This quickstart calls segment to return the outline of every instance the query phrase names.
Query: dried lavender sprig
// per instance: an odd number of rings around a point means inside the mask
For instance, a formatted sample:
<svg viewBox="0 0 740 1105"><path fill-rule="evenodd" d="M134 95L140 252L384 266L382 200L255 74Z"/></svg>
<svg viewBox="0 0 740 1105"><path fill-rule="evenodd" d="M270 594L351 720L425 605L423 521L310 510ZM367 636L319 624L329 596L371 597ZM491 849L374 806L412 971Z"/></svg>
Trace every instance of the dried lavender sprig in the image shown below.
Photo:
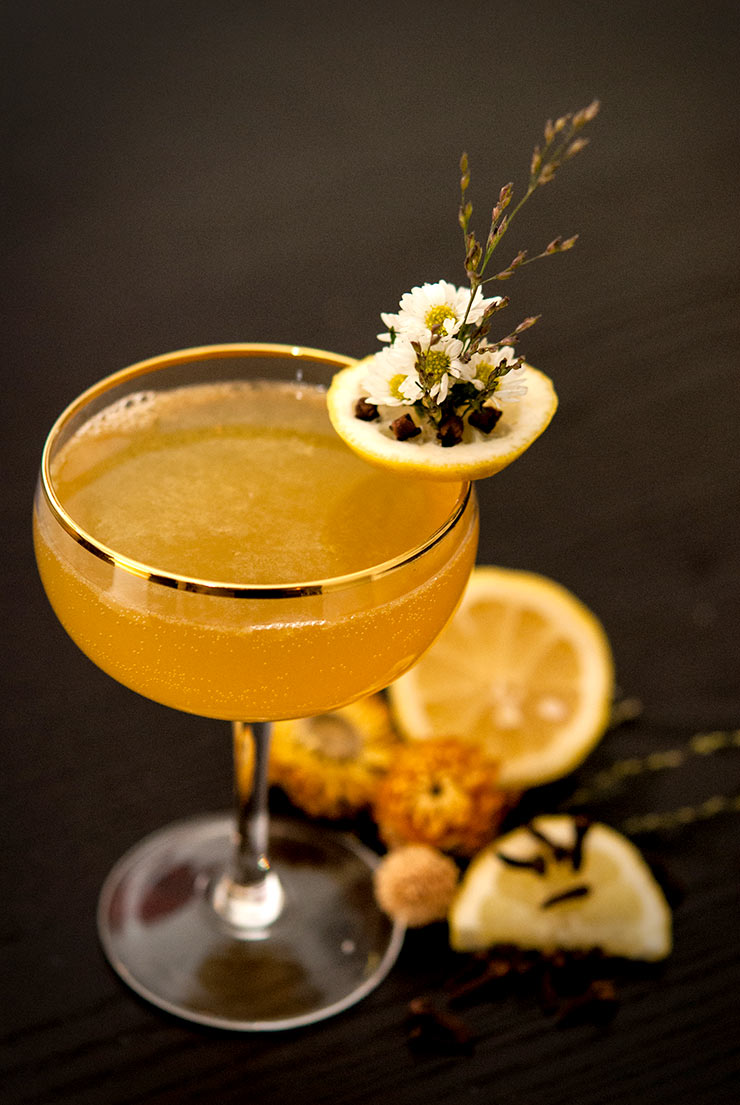
<svg viewBox="0 0 740 1105"><path fill-rule="evenodd" d="M494 275L480 281L480 285L496 280L505 280L513 276L516 270L544 257L568 251L574 246L579 236L577 234L564 240L560 236L551 241L545 249L533 257L529 257L526 250L520 251L506 269Z"/></svg>
<svg viewBox="0 0 740 1105"><path fill-rule="evenodd" d="M600 107L599 101L595 100L587 107L559 118L554 124L549 119L545 126L545 145L543 149L535 146L530 167L530 178L526 192L509 214L503 214L513 199L513 186L510 182L500 190L498 201L494 206L485 251L469 228L473 207L465 196L470 183L470 173L467 153L463 153L460 161L461 177L461 198L458 220L463 231L466 250L465 267L471 286L471 296L463 322L464 326L478 286L493 279L507 279L523 264L572 248L578 236L564 240L557 238L541 253L527 260L526 252L518 254L510 266L495 276L481 279L493 253L519 211L537 188L551 181L563 162L569 160L587 145L587 139L575 137L579 131L596 116Z"/></svg>
<svg viewBox="0 0 740 1105"><path fill-rule="evenodd" d="M485 351L490 354L504 347L516 345L521 334L538 322L541 315L527 317L519 323L513 331L501 338L486 344ZM484 319L480 326L467 338L465 350L459 358L463 361L469 361L473 354L477 351L482 340L487 336L488 328ZM523 363L524 357L519 357L516 361L503 362L496 372L496 376L502 376Z"/></svg>
<svg viewBox="0 0 740 1105"><path fill-rule="evenodd" d="M505 225L495 238L495 244L486 254L484 264L480 270L481 274L495 247L509 228L514 218L537 188L551 181L563 162L570 159L587 145L588 139L574 137L588 123L594 119L600 108L599 100L594 100L589 106L577 112L560 117L554 125L549 119L545 127L545 146L543 150L536 146L532 156L529 182L525 194L505 220ZM549 246L539 257L571 247L576 239L568 239L568 245L562 244L560 249L553 250ZM559 134L563 136L557 148L552 150ZM492 224L489 240L491 239L494 229Z"/></svg>

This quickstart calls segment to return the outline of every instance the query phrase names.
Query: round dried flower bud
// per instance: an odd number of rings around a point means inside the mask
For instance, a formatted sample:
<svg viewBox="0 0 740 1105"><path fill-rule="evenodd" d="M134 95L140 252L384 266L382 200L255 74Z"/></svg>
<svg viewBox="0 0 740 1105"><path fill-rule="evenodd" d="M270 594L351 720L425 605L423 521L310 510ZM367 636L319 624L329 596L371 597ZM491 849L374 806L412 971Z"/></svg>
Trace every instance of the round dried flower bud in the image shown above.
<svg viewBox="0 0 740 1105"><path fill-rule="evenodd" d="M375 893L378 904L385 913L411 927L420 927L446 918L459 879L459 871L455 862L436 848L422 844L409 844L395 849L386 855L375 872Z"/></svg>
<svg viewBox="0 0 740 1105"><path fill-rule="evenodd" d="M275 722L273 726L269 765L269 781L282 789L293 803L311 816L335 819L352 817L373 802L380 780L394 758L399 740L391 724L388 707L377 693L345 707L309 718ZM239 791L243 798L250 794L253 765L253 751L248 731L236 748L239 767Z"/></svg>
<svg viewBox="0 0 740 1105"><path fill-rule="evenodd" d="M512 797L498 787L498 767L477 744L452 738L431 738L409 742L399 747L376 792L373 808L374 817L382 838L389 847L414 843L429 845L460 856L471 856L494 837L504 816L511 804Z"/></svg>

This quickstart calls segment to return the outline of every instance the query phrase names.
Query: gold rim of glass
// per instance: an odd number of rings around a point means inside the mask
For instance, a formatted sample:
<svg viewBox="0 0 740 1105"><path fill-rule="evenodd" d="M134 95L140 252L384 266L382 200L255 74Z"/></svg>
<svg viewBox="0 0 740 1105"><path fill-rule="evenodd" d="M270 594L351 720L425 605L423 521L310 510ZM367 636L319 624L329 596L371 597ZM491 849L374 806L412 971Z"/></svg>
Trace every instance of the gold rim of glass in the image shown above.
<svg viewBox="0 0 740 1105"><path fill-rule="evenodd" d="M234 598L292 598L305 595L316 595L340 590L365 581L375 581L423 556L453 530L464 513L471 495L471 484L464 481L454 507L446 521L421 544L394 558L367 569L325 579L267 584L236 584L198 578L160 570L119 553L96 539L75 522L62 505L54 490L51 474L51 455L56 440L71 419L91 401L117 385L153 371L194 361L243 356L264 357L291 357L297 360L311 360L341 369L355 364L357 359L308 347L267 343L224 343L185 349L140 361L102 379L79 395L59 416L50 430L43 449L41 465L41 486L48 505L56 520L73 539L93 555L114 566L154 584L192 593Z"/></svg>

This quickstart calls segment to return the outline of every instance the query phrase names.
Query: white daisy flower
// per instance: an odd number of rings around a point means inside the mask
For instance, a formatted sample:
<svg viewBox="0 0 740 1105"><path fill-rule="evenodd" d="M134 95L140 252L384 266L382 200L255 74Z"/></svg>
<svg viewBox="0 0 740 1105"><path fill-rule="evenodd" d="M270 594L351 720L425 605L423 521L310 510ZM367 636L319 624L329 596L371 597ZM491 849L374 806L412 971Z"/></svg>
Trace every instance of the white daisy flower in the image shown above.
<svg viewBox="0 0 740 1105"><path fill-rule="evenodd" d="M429 392L430 396L440 405L446 399L451 385L451 378L458 379L464 376L467 367L459 359L463 349L463 344L458 338L443 339L426 349L424 356L424 371L427 384L431 381Z"/></svg>
<svg viewBox="0 0 740 1105"><path fill-rule="evenodd" d="M504 362L512 362L516 360L516 354L513 346L504 346L496 349L482 349L472 355L465 366L464 379L470 382L480 391L488 384L492 369L498 368ZM499 379L496 392L498 396L501 384L508 376ZM526 393L525 387L522 394Z"/></svg>
<svg viewBox="0 0 740 1105"><path fill-rule="evenodd" d="M416 352L408 342L396 341L393 345L381 350L372 357L362 384L362 390L368 401L378 406L393 406L412 405L423 393L416 366Z"/></svg>
<svg viewBox="0 0 740 1105"><path fill-rule="evenodd" d="M527 393L527 388L526 384L519 381L510 374L508 374L498 380L493 398L496 403L519 402Z"/></svg>
<svg viewBox="0 0 740 1105"><path fill-rule="evenodd" d="M487 308L501 297L485 299L478 287L469 310L470 289L456 286L446 281L415 287L401 297L398 315L380 315L386 325L410 340L429 341L432 327L439 326L438 333L443 337L453 337L467 315L466 323L476 324L480 322Z"/></svg>
<svg viewBox="0 0 740 1105"><path fill-rule="evenodd" d="M377 335L378 340L385 342L393 342L399 331L399 316L396 314L381 312L381 319L388 329L387 331Z"/></svg>

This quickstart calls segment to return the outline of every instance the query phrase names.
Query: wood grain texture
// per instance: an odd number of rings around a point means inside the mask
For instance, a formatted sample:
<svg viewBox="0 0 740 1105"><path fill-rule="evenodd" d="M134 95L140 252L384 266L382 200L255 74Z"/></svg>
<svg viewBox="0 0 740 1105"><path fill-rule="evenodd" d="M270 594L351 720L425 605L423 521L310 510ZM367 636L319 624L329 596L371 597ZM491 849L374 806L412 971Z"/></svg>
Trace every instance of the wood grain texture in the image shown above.
<svg viewBox="0 0 740 1105"><path fill-rule="evenodd" d="M612 640L621 687L645 704L640 719L609 734L574 777L527 797L529 809L555 809L617 760L681 746L696 732L740 726L740 544L738 398L738 8L731 3L583 5L387 2L365 5L162 2L144 6L76 0L60 5L12 0L5 4L5 347L3 361L4 652L0 788L3 834L0 928L0 1101L13 1105L187 1105L198 1103L489 1105L728 1105L738 1099L738 1046L740 821L732 813L637 839L677 894L674 955L659 968L631 968L619 978L620 1007L610 1027L557 1028L532 996L507 995L467 1010L475 1045L471 1055L418 1054L405 1042L407 1003L420 993L437 993L457 964L439 928L412 933L390 978L360 1006L313 1029L251 1038L191 1028L152 1009L119 984L97 948L94 918L98 886L122 851L160 824L228 803L228 737L216 723L180 716L136 697L94 669L58 627L38 584L29 541L30 504L42 439L61 407L98 377L155 352L224 340L297 341L360 356L374 348L380 316L415 282L463 278L457 217L457 158L468 149L480 228L501 183L522 180L545 118L602 98L591 145L533 205L512 248L540 248L557 233L582 235L576 250L528 269L507 286L516 316L543 313L523 349L556 382L562 405L549 431L522 460L483 486L480 561L541 571L570 587L603 619ZM643 774L591 802L589 812L617 826L637 815L739 793L740 752L729 749L671 770Z"/></svg>

